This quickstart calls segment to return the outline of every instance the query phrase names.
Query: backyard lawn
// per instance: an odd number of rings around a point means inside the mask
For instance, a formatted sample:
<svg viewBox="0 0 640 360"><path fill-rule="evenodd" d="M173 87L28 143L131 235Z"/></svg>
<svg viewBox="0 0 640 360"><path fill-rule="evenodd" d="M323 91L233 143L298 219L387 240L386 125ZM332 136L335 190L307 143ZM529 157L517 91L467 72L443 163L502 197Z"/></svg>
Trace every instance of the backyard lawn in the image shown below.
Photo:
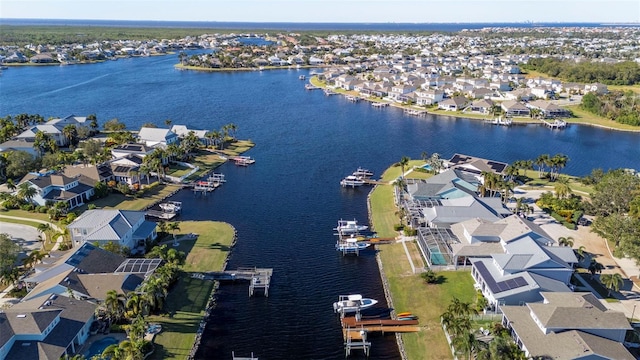
<svg viewBox="0 0 640 360"><path fill-rule="evenodd" d="M181 229L181 233L194 233L199 235L197 240L186 240L180 241L178 249L187 253L186 262L178 281L170 290L165 306L165 315L148 317L147 321L161 324L163 330L154 338L155 350L150 359L183 359L187 357L194 343L196 333L204 314L205 309L213 287L213 282L191 278L191 272L212 271L222 270L234 237L234 229L228 224L220 222L206 221L201 222L191 221L179 222Z"/></svg>
<svg viewBox="0 0 640 360"><path fill-rule="evenodd" d="M440 325L440 316L454 297L466 302L475 301L475 292L472 278L468 271L447 271L437 272L442 278L441 284L426 284L418 274L414 274L404 249L401 243L377 245L383 266L383 270L388 280L395 310L399 312L407 311L419 316L421 331L417 333L406 334L402 335L408 360L436 359L451 358L451 353ZM393 225L399 223L393 199L393 185L378 185L370 196L373 227L380 237L394 237L399 234L393 230ZM417 255L418 251L414 243L407 244L411 258L416 269L423 269L424 261ZM392 166L383 175L383 181L389 181L395 179L400 175L401 168ZM408 167L419 166L425 162L413 160ZM424 174L413 172L407 178L411 178L413 174Z"/></svg>

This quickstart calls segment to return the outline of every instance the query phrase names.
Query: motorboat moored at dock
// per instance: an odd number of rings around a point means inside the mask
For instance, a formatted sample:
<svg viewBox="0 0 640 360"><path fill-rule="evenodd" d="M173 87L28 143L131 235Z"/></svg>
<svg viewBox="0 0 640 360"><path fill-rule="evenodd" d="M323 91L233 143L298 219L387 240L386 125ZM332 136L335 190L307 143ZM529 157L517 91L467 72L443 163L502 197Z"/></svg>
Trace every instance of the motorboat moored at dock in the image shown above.
<svg viewBox="0 0 640 360"><path fill-rule="evenodd" d="M248 156L237 156L233 158L233 159L236 165L241 166L247 166L255 163L255 159L252 158Z"/></svg>
<svg viewBox="0 0 640 360"><path fill-rule="evenodd" d="M352 176L354 176L360 178L368 178L372 176L373 176L373 172L370 171L370 170L359 167L358 167L356 171L353 172Z"/></svg>
<svg viewBox="0 0 640 360"><path fill-rule="evenodd" d="M355 234L361 231L368 229L368 226L364 225L358 225L357 220L346 220L340 219L337 224L337 228L333 228L338 232L339 235L350 234Z"/></svg>
<svg viewBox="0 0 640 360"><path fill-rule="evenodd" d="M340 185L343 187L357 187L361 186L365 184L365 181L360 177L352 175L349 175L340 181Z"/></svg>
<svg viewBox="0 0 640 360"><path fill-rule="evenodd" d="M174 201L166 201L168 202L160 203L159 206L164 212L173 213L179 213L181 210L182 206L182 202Z"/></svg>
<svg viewBox="0 0 640 360"><path fill-rule="evenodd" d="M376 305L378 301L374 299L366 298L359 294L353 294L349 295L340 295L338 301L333 304L334 312L343 314L347 313L351 313L358 312Z"/></svg>

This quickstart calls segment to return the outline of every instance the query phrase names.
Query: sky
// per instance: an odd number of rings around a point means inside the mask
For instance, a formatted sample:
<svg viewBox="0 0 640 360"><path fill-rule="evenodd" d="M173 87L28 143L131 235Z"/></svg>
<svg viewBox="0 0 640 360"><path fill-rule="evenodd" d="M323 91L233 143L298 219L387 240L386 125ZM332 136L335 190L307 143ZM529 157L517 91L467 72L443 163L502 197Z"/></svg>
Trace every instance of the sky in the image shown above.
<svg viewBox="0 0 640 360"><path fill-rule="evenodd" d="M196 21L241 22L273 22L398 23L468 23L491 22L581 22L616 23L640 23L640 0L448 0L0 0L0 18L118 20Z"/></svg>

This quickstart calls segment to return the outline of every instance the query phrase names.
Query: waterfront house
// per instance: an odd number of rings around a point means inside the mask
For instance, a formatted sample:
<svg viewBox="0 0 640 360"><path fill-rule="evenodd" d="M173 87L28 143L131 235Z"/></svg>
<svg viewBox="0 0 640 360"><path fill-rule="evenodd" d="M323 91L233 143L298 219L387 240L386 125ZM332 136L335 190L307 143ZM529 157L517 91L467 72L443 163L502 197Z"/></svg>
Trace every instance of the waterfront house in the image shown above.
<svg viewBox="0 0 640 360"><path fill-rule="evenodd" d="M150 147L154 147L159 146L164 147L173 143L178 143L179 139L178 135L169 129L161 128L156 128L142 127L138 134L138 141Z"/></svg>
<svg viewBox="0 0 640 360"><path fill-rule="evenodd" d="M568 287L573 271L573 267L578 261L572 249L567 247L548 246L541 243L546 241L550 244L552 240L534 231L530 231L520 234L501 233L498 238L505 252L492 254L490 258L471 258L472 267L471 272L477 287L492 305L515 305L542 300L540 292L545 291L568 292L572 290ZM497 225L509 222L521 222L524 226L528 226L519 216L514 215L498 221Z"/></svg>
<svg viewBox="0 0 640 360"><path fill-rule="evenodd" d="M63 202L67 204L69 210L82 205L93 196L95 182L89 178L79 175L75 177L71 177L53 172L45 173L29 173L21 180L19 184L27 183L31 187L36 189L36 195L30 200L38 205L43 206L50 202L54 203L59 202Z"/></svg>
<svg viewBox="0 0 640 360"><path fill-rule="evenodd" d="M93 165L89 164L85 165L81 164L73 165L67 165L63 170L63 174L68 177L72 178L82 176L92 180L94 184L98 182L102 182L106 184L110 181L115 179L112 171L110 166L106 163Z"/></svg>
<svg viewBox="0 0 640 360"><path fill-rule="evenodd" d="M42 132L46 134L52 138L55 142L57 146L62 147L68 145L68 139L62 134L62 130L55 126L50 124L41 124L39 125L34 125L29 127L20 134L15 137L16 141L17 140L25 141L33 143L35 140L37 132Z"/></svg>
<svg viewBox="0 0 640 360"><path fill-rule="evenodd" d="M491 160L480 158L468 155L455 153L452 158L444 162L444 165L449 168L456 169L462 169L466 172L476 174L477 177L483 172L490 172L499 175L504 176L504 170L508 165L507 163Z"/></svg>
<svg viewBox="0 0 640 360"><path fill-rule="evenodd" d="M443 100L444 96L444 92L440 90L432 89L425 90L415 90L416 98L416 104L422 106L427 105L431 105L439 102Z"/></svg>
<svg viewBox="0 0 640 360"><path fill-rule="evenodd" d="M494 104L493 100L487 99L480 99L482 100L477 100L472 103L471 104L466 110L470 111L471 112L483 114L488 114L492 111Z"/></svg>
<svg viewBox="0 0 640 360"><path fill-rule="evenodd" d="M531 90L532 89L526 88L519 88L505 93L505 97L507 100L526 101L533 99L534 95L532 95Z"/></svg>
<svg viewBox="0 0 640 360"><path fill-rule="evenodd" d="M527 107L531 109L538 109L543 117L548 118L566 117L570 116L570 112L566 109L560 107L554 104L549 101L539 100L535 100L526 104Z"/></svg>
<svg viewBox="0 0 640 360"><path fill-rule="evenodd" d="M528 358L573 359L594 359L631 360L635 358L623 345L627 331L632 329L624 313L607 309L591 292L541 292L542 302L528 303L524 306L502 306L502 324L510 333L518 347L523 351Z"/></svg>
<svg viewBox="0 0 640 360"><path fill-rule="evenodd" d="M111 153L114 159L117 159L131 155L136 155L143 158L153 152L155 148L139 143L127 143L115 146L111 149Z"/></svg>
<svg viewBox="0 0 640 360"><path fill-rule="evenodd" d="M144 247L147 241L154 240L157 236L154 222L145 220L145 211L115 210L94 209L86 211L67 226L70 232L72 243L77 246L85 242L96 243L103 245L109 242L114 242L122 247L126 247L133 252L138 251L144 251Z"/></svg>
<svg viewBox="0 0 640 360"><path fill-rule="evenodd" d="M438 104L438 108L448 111L460 111L464 109L468 105L469 101L468 99L462 96L455 96L455 97L444 100Z"/></svg>
<svg viewBox="0 0 640 360"><path fill-rule="evenodd" d="M6 153L12 151L23 151L28 153L33 156L38 156L38 152L36 150L33 146L33 142L22 140L9 140L0 144L0 153Z"/></svg>
<svg viewBox="0 0 640 360"><path fill-rule="evenodd" d="M125 183L131 187L135 184L139 184L141 176L140 175L140 167L144 160L143 156L135 154L130 154L123 157L111 160L109 163L115 181L119 183Z"/></svg>
<svg viewBox="0 0 640 360"><path fill-rule="evenodd" d="M501 103L501 107L503 111L506 116L530 116L530 110L522 103L518 101L514 100L507 100Z"/></svg>
<svg viewBox="0 0 640 360"><path fill-rule="evenodd" d="M190 134L188 133L193 133L199 140L204 146L211 145L211 140L206 137L207 131L205 130L190 129L184 125L174 125L171 127L171 131L177 134L180 139L184 138L186 136Z"/></svg>

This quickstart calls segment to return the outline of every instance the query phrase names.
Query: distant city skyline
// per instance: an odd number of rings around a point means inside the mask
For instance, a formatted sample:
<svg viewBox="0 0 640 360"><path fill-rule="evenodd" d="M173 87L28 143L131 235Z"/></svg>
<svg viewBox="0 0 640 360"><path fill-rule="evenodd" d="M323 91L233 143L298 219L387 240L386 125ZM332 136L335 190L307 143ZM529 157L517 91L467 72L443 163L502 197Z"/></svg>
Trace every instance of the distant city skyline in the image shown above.
<svg viewBox="0 0 640 360"><path fill-rule="evenodd" d="M248 22L301 22L334 23L480 23L499 22L503 23L546 22L640 23L640 0L493 0L487 1L475 0L262 0L28 0L1 0L0 7L0 18L115 20L191 21Z"/></svg>

